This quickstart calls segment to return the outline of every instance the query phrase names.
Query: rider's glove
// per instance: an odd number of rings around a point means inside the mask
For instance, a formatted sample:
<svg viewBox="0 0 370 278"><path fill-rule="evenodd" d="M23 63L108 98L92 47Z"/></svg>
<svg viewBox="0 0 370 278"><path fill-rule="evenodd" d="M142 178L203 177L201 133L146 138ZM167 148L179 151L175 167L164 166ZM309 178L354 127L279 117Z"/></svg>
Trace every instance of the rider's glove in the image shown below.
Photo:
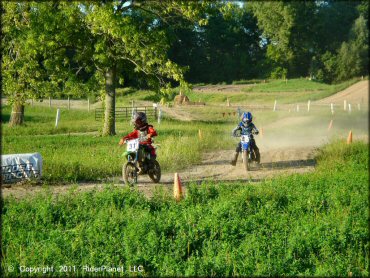
<svg viewBox="0 0 370 278"><path fill-rule="evenodd" d="M126 140L123 138L121 138L119 142L119 145L122 145L126 143Z"/></svg>

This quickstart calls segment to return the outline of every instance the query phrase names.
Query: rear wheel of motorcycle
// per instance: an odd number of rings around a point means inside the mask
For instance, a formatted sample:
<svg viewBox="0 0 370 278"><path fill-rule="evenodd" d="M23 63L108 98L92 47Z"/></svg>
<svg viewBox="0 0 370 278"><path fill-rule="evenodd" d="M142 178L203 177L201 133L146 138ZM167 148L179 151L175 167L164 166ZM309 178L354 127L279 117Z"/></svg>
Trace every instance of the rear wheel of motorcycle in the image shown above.
<svg viewBox="0 0 370 278"><path fill-rule="evenodd" d="M247 151L243 151L242 154L243 164L245 168L246 171L249 171L249 166L248 153Z"/></svg>
<svg viewBox="0 0 370 278"><path fill-rule="evenodd" d="M137 171L135 165L131 162L127 162L123 165L122 172L122 176L124 181L126 185L133 186L137 181Z"/></svg>
<svg viewBox="0 0 370 278"><path fill-rule="evenodd" d="M159 164L158 161L154 160L152 163L152 167L148 172L148 174L150 178L154 183L158 183L160 181L161 175L161 169Z"/></svg>

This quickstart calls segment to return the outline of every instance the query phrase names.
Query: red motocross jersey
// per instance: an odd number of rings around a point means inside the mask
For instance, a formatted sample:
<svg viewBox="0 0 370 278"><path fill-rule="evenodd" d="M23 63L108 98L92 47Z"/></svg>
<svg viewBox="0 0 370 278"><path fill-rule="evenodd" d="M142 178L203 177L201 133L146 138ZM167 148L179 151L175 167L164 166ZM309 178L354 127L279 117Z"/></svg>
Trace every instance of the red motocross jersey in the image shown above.
<svg viewBox="0 0 370 278"><path fill-rule="evenodd" d="M150 138L146 138L146 137L149 133L151 136L152 137L157 136L157 132L156 131L153 127L152 125L147 125L147 127L142 130L135 130L122 138L124 140L130 140L140 138L142 138L142 140L140 140L140 144L149 145L153 144L152 143L152 139Z"/></svg>

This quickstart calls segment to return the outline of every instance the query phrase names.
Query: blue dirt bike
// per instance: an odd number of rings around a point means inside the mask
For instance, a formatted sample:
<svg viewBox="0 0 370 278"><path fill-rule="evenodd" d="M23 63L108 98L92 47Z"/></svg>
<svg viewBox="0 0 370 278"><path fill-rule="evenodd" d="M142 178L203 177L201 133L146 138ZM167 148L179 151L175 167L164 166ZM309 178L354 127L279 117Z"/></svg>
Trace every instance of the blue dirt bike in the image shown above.
<svg viewBox="0 0 370 278"><path fill-rule="evenodd" d="M139 145L139 139L132 140L126 140L127 149L123 156L126 157L127 161L123 166L122 171L122 176L124 181L126 185L132 186L137 183L138 175L148 174L150 178L154 183L159 183L161 176L161 170L160 166L158 162L150 153L144 145Z"/></svg>
<svg viewBox="0 0 370 278"><path fill-rule="evenodd" d="M250 170L250 166L253 161L259 163L259 161L257 161L257 156L255 152L253 146L254 148L253 144L255 144L254 138L252 133L245 135L240 135L241 151L242 155L242 159L245 170L248 171Z"/></svg>

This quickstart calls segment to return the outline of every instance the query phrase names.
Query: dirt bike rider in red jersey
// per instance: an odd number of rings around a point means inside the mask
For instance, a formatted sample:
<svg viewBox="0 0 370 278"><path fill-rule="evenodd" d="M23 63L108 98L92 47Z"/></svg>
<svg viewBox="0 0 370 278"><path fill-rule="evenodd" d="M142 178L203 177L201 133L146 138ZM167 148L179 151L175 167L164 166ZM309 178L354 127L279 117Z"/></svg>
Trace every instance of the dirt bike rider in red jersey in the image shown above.
<svg viewBox="0 0 370 278"><path fill-rule="evenodd" d="M152 145L152 137L158 136L157 135L157 133L153 126L147 123L147 118L145 113L143 112L136 112L133 117L132 122L134 126L134 131L125 136L120 139L119 144L120 145L126 144L125 143L125 141L139 138L140 139L140 143L139 143L141 147L144 147L145 152L150 153L151 160L156 158L156 154L155 149Z"/></svg>
<svg viewBox="0 0 370 278"><path fill-rule="evenodd" d="M233 129L232 134L235 138L236 137L238 136L237 131L240 131L240 135L245 135L256 134L256 135L260 132L252 122L253 118L252 114L249 112L244 112L241 118L243 120ZM259 165L260 161L260 153L258 148L252 135L251 146L252 148L255 153L256 159L256 161ZM235 166L237 161L238 156L241 151L241 143L239 142L236 148L233 159L230 161L231 165Z"/></svg>

